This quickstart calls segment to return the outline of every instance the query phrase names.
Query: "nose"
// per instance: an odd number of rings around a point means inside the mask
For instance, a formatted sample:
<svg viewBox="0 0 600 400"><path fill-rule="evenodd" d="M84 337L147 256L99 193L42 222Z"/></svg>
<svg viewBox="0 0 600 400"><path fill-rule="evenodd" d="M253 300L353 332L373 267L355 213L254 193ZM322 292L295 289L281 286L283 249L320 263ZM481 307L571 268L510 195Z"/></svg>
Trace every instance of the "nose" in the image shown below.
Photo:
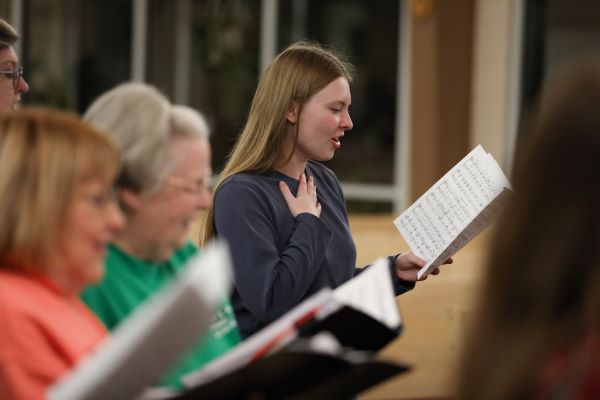
<svg viewBox="0 0 600 400"><path fill-rule="evenodd" d="M196 208L199 210L203 210L207 209L211 206L212 202L212 194L210 190L206 189L197 195L196 200Z"/></svg>
<svg viewBox="0 0 600 400"><path fill-rule="evenodd" d="M26 80L22 77L20 77L17 83L16 92L19 93L27 93L29 90L29 85Z"/></svg>
<svg viewBox="0 0 600 400"><path fill-rule="evenodd" d="M107 220L108 227L110 231L115 232L120 230L124 227L125 223L125 216L121 209L114 200L108 207Z"/></svg>
<svg viewBox="0 0 600 400"><path fill-rule="evenodd" d="M342 127L345 131L350 130L353 128L353 123L348 110L346 110L344 114L344 117L342 121Z"/></svg>

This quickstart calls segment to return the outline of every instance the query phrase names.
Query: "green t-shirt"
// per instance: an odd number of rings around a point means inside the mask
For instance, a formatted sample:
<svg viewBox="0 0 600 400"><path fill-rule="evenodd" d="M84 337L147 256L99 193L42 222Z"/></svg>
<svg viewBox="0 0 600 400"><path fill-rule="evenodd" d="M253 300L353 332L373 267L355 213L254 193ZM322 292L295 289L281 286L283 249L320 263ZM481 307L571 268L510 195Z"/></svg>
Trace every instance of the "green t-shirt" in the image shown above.
<svg viewBox="0 0 600 400"><path fill-rule="evenodd" d="M82 295L82 299L105 324L109 330L114 330L119 323L123 320L140 304L157 291L174 277L184 265L186 261L196 253L197 249L191 242L174 252L171 258L163 262L150 262L139 259L125 252L113 245L109 245L105 265L106 269L104 278L99 284L87 288ZM239 331L229 299L224 298L223 304L214 315L209 330L199 341L196 347L191 351L168 373L161 379L160 383L176 388L181 388L180 378L184 375L199 368L237 345L241 340Z"/></svg>

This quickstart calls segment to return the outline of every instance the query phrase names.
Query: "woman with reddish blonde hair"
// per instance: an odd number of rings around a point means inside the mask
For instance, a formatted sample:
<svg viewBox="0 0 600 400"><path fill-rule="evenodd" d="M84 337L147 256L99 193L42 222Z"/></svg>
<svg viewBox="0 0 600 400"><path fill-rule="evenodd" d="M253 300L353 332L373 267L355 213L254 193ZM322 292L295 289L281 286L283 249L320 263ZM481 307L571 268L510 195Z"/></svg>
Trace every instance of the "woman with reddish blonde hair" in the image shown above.
<svg viewBox="0 0 600 400"><path fill-rule="evenodd" d="M104 327L78 298L85 286L97 281L103 276L105 247L123 223L123 217L113 199L112 186L119 167L119 153L115 145L102 134L76 117L62 112L38 109L0 114L0 121L0 252L0 370L0 399L43 399L47 388L63 375L108 335Z"/></svg>

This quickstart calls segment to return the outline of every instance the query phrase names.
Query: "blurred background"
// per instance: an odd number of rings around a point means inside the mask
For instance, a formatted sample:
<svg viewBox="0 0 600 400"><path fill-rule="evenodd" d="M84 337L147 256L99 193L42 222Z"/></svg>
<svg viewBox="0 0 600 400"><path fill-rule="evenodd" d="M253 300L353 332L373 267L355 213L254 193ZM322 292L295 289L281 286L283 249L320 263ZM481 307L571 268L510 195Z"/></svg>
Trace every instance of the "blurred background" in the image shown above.
<svg viewBox="0 0 600 400"><path fill-rule="evenodd" d="M600 3L596 0L167 0L0 0L0 15L16 27L22 37L17 46L31 88L23 103L56 107L82 113L97 95L121 82L131 80L153 83L176 103L188 104L204 113L212 126L213 168L218 172L244 123L254 89L261 71L279 51L298 39L311 39L343 52L356 68L351 114L355 128L344 137L342 149L329 164L342 180L351 215L351 224L362 264L405 247L390 221L421 194L478 143L491 153L509 176L519 143L523 120L546 84L572 63L600 54ZM451 376L463 329L477 285L487 234L483 234L457 255L455 265L435 279L419 284L420 289L398 299L408 327L404 335L384 355L415 364L415 371L360 397L376 399L443 398L451 394Z"/></svg>
<svg viewBox="0 0 600 400"><path fill-rule="evenodd" d="M549 78L564 65L598 50L600 39L600 3L594 0L146 0L0 0L0 15L13 24L23 36L18 46L31 90L24 103L41 104L82 112L98 94L125 80L144 80L157 86L176 102L191 105L206 114L213 128L214 168L218 171L243 124L259 73L277 52L298 39L312 39L342 51L356 67L352 109L354 128L331 164L345 185L351 211L399 212L479 142L508 169L518 142L518 128L523 114Z"/></svg>

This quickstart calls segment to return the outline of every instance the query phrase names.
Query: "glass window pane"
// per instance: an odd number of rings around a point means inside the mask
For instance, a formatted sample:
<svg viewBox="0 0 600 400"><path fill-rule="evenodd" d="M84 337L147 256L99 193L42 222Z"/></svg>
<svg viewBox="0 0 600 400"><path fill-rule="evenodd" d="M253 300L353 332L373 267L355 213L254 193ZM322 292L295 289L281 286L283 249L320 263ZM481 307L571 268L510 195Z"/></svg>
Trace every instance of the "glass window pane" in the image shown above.
<svg viewBox="0 0 600 400"><path fill-rule="evenodd" d="M32 90L25 96L26 103L72 109L82 113L97 95L125 80L129 79L130 67L131 21L131 2L116 0L88 0L84 1L72 0L39 0L27 2L24 13L25 27L23 34L26 76Z"/></svg>
<svg viewBox="0 0 600 400"><path fill-rule="evenodd" d="M0 1L0 16L4 19L10 23L12 23L15 21L10 21L10 16L11 8L10 1L8 0L4 0Z"/></svg>
<svg viewBox="0 0 600 400"><path fill-rule="evenodd" d="M235 139L243 127L257 81L259 57L260 3L258 0L241 0L213 1L196 2L194 9L193 51L191 89L191 104L204 111L212 124L214 135L212 139L214 160L217 170L221 169Z"/></svg>
<svg viewBox="0 0 600 400"><path fill-rule="evenodd" d="M395 123L399 4L397 0L364 1L360 0L293 0L280 2L279 41L280 50L298 39L316 40L325 46L330 46L343 52L355 67L355 80L351 87L352 93L351 115L355 127L342 139L342 147L327 164L335 170L340 180L373 183L393 183L393 161L395 137Z"/></svg>
<svg viewBox="0 0 600 400"><path fill-rule="evenodd" d="M573 7L573 2L562 0L526 0L525 5L525 14L523 42L523 57L521 87L521 125L520 136L526 133L524 123L532 106L544 91L545 87L572 65L590 58L597 58L600 54L600 3L596 0L580 0L577 7Z"/></svg>
<svg viewBox="0 0 600 400"><path fill-rule="evenodd" d="M258 76L260 0L196 0L189 3L189 16L186 22L176 19L177 12L175 3L170 0L153 0L151 4L149 31L150 45L148 49L149 63L148 67L149 81L155 84L173 98L175 90L175 79L180 79L188 85L188 104L205 114L212 128L213 162L216 171L222 169L226 157L244 124ZM189 76L175 76L174 32L176 23L190 23Z"/></svg>
<svg viewBox="0 0 600 400"><path fill-rule="evenodd" d="M148 44L146 52L147 56L146 74L148 82L154 85L158 88L171 99L173 99L174 93L175 49L175 33L178 23L184 24L187 21L176 21L176 8L178 1L153 0L148 2L148 11L149 17L147 29L147 40ZM182 77L182 79L189 79L189 77Z"/></svg>

